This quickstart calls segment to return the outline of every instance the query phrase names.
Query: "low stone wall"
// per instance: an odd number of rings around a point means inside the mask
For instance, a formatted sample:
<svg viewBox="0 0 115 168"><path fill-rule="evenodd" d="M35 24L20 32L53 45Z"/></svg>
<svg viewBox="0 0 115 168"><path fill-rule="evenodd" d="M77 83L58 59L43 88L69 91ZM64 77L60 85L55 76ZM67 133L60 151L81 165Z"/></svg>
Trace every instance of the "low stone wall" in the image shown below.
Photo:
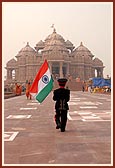
<svg viewBox="0 0 115 168"><path fill-rule="evenodd" d="M4 99L9 99L7 98L15 97L17 95L13 93L9 94L5 94L4 96Z"/></svg>
<svg viewBox="0 0 115 168"><path fill-rule="evenodd" d="M14 93L5 93L4 95L4 99L7 99L13 97L20 96L25 94L23 91L21 95L17 95Z"/></svg>

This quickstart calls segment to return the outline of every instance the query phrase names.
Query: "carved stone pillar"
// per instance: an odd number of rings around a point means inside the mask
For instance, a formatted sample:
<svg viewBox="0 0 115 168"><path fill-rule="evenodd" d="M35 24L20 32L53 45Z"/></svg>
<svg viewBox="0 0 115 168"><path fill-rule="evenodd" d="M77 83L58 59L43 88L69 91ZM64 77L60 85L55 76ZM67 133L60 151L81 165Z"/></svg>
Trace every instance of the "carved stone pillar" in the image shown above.
<svg viewBox="0 0 115 168"><path fill-rule="evenodd" d="M103 69L99 68L98 70L97 68L97 77L103 77Z"/></svg>
<svg viewBox="0 0 115 168"><path fill-rule="evenodd" d="M7 69L7 81L9 78L9 69Z"/></svg>
<svg viewBox="0 0 115 168"><path fill-rule="evenodd" d="M103 69L100 70L101 77L103 77Z"/></svg>
<svg viewBox="0 0 115 168"><path fill-rule="evenodd" d="M52 62L49 62L50 73L52 74Z"/></svg>
<svg viewBox="0 0 115 168"><path fill-rule="evenodd" d="M12 70L8 69L7 72L7 77L8 79L12 79Z"/></svg>
<svg viewBox="0 0 115 168"><path fill-rule="evenodd" d="M97 68L97 77L99 77L99 70Z"/></svg>
<svg viewBox="0 0 115 168"><path fill-rule="evenodd" d="M67 70L66 75L68 76L70 72L69 71L69 63L67 63Z"/></svg>
<svg viewBox="0 0 115 168"><path fill-rule="evenodd" d="M63 62L60 62L59 67L60 65L59 69L60 68L59 74L61 79L62 77L63 79L63 71L62 66L63 68Z"/></svg>

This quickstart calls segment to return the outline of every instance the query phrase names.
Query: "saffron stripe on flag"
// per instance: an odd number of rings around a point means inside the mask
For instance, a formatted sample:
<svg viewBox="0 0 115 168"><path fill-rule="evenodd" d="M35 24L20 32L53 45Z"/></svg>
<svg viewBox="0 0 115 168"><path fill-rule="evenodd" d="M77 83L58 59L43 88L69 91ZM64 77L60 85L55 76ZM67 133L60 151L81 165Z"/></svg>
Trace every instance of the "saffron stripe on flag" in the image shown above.
<svg viewBox="0 0 115 168"><path fill-rule="evenodd" d="M43 75L44 74L45 74L48 69L48 64L46 60L45 60L38 72L31 87L30 90L31 93L37 93L38 91L38 82Z"/></svg>

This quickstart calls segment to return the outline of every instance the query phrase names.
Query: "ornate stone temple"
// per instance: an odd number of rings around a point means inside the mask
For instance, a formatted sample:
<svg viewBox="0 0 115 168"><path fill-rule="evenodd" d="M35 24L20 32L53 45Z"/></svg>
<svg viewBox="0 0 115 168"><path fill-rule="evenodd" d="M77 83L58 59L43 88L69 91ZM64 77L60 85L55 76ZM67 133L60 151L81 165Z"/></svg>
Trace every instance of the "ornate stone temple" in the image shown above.
<svg viewBox="0 0 115 168"><path fill-rule="evenodd" d="M63 37L56 32L55 28L54 27L53 32L53 33L48 36L44 41L40 40L33 49L28 43L28 41L26 46L19 51L14 60L14 58L8 61L5 68L6 68L7 72L7 79L6 79L9 83L13 81L17 82L24 83L28 80L33 80L35 77L40 67L44 61L46 59L47 59L50 69L51 73L55 80L56 77L72 77L72 79L80 78L82 80L88 80L89 78L96 77L103 77L103 68L104 70L103 62L98 58L94 58L94 56L89 49L84 46L82 42L80 44L76 49L74 46L69 40L65 41Z"/></svg>

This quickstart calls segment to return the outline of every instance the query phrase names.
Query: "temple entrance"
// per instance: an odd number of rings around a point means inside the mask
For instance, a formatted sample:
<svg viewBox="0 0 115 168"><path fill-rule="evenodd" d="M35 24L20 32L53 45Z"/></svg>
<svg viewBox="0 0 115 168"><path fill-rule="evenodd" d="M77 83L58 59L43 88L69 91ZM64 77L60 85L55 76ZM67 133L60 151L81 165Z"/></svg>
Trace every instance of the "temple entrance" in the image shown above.
<svg viewBox="0 0 115 168"><path fill-rule="evenodd" d="M52 69L52 73L55 74L59 74L59 67L57 66L54 67L53 65Z"/></svg>
<svg viewBox="0 0 115 168"><path fill-rule="evenodd" d="M60 63L53 63L52 68L52 73L55 79L56 78L61 76L61 74L60 70L61 66L60 68ZM62 66L62 73L63 75L62 76L65 77L66 77L67 71L67 69L66 64L63 64Z"/></svg>
<svg viewBox="0 0 115 168"><path fill-rule="evenodd" d="M59 65L57 64L53 64L52 69L52 74L54 79L60 78L59 77Z"/></svg>
<svg viewBox="0 0 115 168"><path fill-rule="evenodd" d="M61 68L63 69L63 76L66 77L66 67Z"/></svg>

